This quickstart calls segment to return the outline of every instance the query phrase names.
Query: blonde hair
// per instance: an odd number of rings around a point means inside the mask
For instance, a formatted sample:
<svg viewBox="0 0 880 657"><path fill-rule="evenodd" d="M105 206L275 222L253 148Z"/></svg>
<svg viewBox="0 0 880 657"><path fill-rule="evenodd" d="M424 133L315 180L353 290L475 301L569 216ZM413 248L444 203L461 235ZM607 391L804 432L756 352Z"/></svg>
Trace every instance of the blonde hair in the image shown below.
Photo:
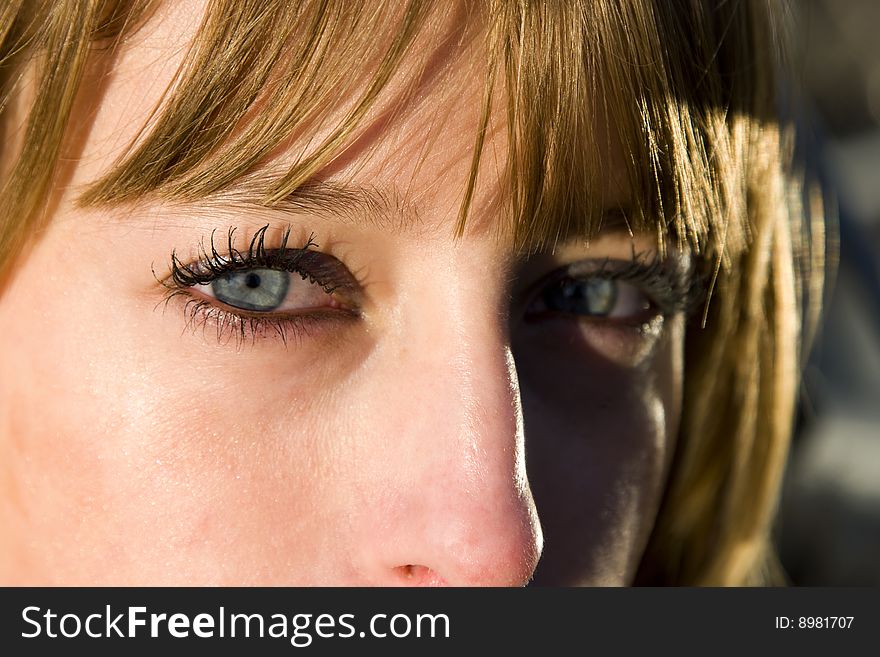
<svg viewBox="0 0 880 657"><path fill-rule="evenodd" d="M819 223L804 220L800 189L789 169L789 140L777 111L779 21L769 2L674 2L618 0L549 3L521 0L490 0L461 4L469 28L453 36L457 47L472 46L484 56L474 70L485 74L484 107L457 229L463 231L478 176L485 133L501 87L508 128L507 225L519 247L549 246L565 234L593 235L601 228L602 181L612 144L620 150L633 201L626 215L633 229L653 232L662 250L670 240L695 254L711 282L711 302L688 328L683 418L665 498L639 572L637 583L734 585L779 581L769 537L790 437L799 372L801 317L806 302L817 299L822 249ZM355 97L338 126L259 190L268 207L289 195L333 161L363 128L364 118L396 76L431 77L430 63L413 50L415 39L446 24L440 9L425 1L356 3L327 0L212 0L186 59L162 102L114 168L80 195L83 205L121 204L148 197L194 200L217 194L261 165L301 124L319 123L348 91ZM89 67L112 58L155 8L151 0L12 0L0 7L0 127L4 132L0 227L0 284L48 215L44 207L69 136L69 117ZM26 70L35 81L28 108L14 112ZM12 117L27 118L18 144L9 140Z"/></svg>

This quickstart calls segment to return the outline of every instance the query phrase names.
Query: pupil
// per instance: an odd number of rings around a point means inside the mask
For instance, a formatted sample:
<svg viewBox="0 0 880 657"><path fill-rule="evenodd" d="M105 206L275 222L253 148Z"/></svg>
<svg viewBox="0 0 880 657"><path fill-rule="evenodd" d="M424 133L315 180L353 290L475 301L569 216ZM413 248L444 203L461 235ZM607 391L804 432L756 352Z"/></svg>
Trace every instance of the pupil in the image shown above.
<svg viewBox="0 0 880 657"><path fill-rule="evenodd" d="M261 284L261 278L259 274L251 272L247 274L245 280L245 284L248 288L253 289L258 288Z"/></svg>

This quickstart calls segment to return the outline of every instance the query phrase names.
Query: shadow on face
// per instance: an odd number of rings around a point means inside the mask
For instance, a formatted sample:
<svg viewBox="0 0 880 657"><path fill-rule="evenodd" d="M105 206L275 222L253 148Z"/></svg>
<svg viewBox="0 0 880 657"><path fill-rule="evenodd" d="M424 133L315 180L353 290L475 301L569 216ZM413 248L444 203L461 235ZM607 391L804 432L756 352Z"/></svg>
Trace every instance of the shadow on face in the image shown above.
<svg viewBox="0 0 880 657"><path fill-rule="evenodd" d="M76 193L111 169L148 116L181 59L179 30L196 30L189 11L170 3L122 54L59 197L48 229L16 271L0 302L0 426L3 434L0 575L5 582L75 584L211 584L522 585L626 584L631 580L659 505L679 415L683 327L675 259L660 260L648 240L611 228L590 242L573 236L552 251L525 254L501 231L507 133L503 115L493 115L471 212L477 218L460 237L455 236L480 121L482 85L451 64L441 93L414 97L406 111L370 114L354 148L280 203L271 206L250 195L259 176L297 158L314 135L296 134L268 166L218 195L169 203L144 196L125 206L82 207ZM324 119L327 126L345 109L343 102Z"/></svg>

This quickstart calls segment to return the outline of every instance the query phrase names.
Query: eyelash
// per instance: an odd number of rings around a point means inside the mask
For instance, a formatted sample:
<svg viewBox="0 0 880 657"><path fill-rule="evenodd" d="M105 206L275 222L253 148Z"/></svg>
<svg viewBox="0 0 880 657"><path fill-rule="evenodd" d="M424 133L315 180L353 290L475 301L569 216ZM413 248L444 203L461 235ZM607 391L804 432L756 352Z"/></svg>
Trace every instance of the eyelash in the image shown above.
<svg viewBox="0 0 880 657"><path fill-rule="evenodd" d="M302 261L309 253L316 253L309 249L317 246L314 234L310 235L304 246L299 248L289 248L290 228L285 229L279 247L275 249L266 249L265 244L265 234L270 226L266 225L257 230L252 238L247 251L241 252L234 247L235 227L229 229L226 248L228 255L221 254L216 248L215 241L216 230L211 233L209 254L204 241L200 242L198 250L201 257L193 263L184 265L173 250L171 257L171 279L178 288L185 288L207 284L224 274L255 268L276 269L298 274L319 285L329 294L338 289L339 284L334 285L320 278L308 267L303 265Z"/></svg>
<svg viewBox="0 0 880 657"><path fill-rule="evenodd" d="M353 283L335 278L332 271L319 271L330 269L317 258L325 259L330 256L312 250L317 244L313 233L302 247L289 247L290 228L285 229L277 248L267 249L265 243L268 224L256 231L245 252L234 247L235 228L231 226L227 235L224 254L219 251L216 244L216 231L212 231L208 247L202 239L198 248L199 259L185 265L173 250L170 259L170 277L160 282L167 290L163 302L166 307L174 298L185 297L184 311L187 329L193 331L213 325L216 329L218 342L224 344L234 338L239 347L249 338L253 343L258 337L275 336L286 344L292 339L298 342L310 336L310 331L323 321L355 317L357 312L338 309L297 314L258 313L240 309L232 309L192 295L190 289L196 286L209 284L224 274L256 268L274 269L299 274L303 279L320 286L327 295L351 287Z"/></svg>
<svg viewBox="0 0 880 657"><path fill-rule="evenodd" d="M554 282L567 279L576 283L594 279L617 280L635 285L646 295L661 316L667 317L682 312L688 317L699 304L703 296L703 279L694 272L672 264L658 253L633 252L632 259L624 261L605 258L597 267L593 263L577 262L557 270L539 282L535 289L541 291ZM610 321L603 318L583 318L589 321Z"/></svg>
<svg viewBox="0 0 880 657"><path fill-rule="evenodd" d="M605 277L640 285L651 301L665 317L681 312L689 315L698 304L702 296L702 279L686 268L671 265L668 259L664 259L657 252L647 256L641 253L635 253L632 260L609 270ZM609 265L607 259L602 267Z"/></svg>
<svg viewBox="0 0 880 657"><path fill-rule="evenodd" d="M224 274L256 268L275 269L297 274L322 288L327 295L357 284L352 281L344 281L327 271L320 273L322 259L329 257L312 249L318 246L312 233L302 247L289 247L290 227L284 230L278 248L266 249L265 241L268 224L256 231L245 252L234 247L236 229L231 226L226 237L225 254L217 250L215 230L211 234L209 246L202 239L198 248L199 259L185 265L173 250L170 261L170 275L164 282L154 275L167 290L164 299L165 307L174 298L185 297L184 311L187 330L207 329L210 324L216 328L218 342L224 344L234 337L239 347L249 338L253 343L259 337L278 337L285 345L292 339L301 342L322 321L356 317L358 312L338 309L296 314L259 313L230 308L192 295L189 290L197 285L207 285ZM702 278L685 269L672 265L657 253L647 254L634 252L631 261L605 259L597 266L591 261L574 263L556 270L538 282L532 289L539 291L557 281L566 279L577 282L598 278L623 281L637 286L664 317L683 312L688 316L701 300L703 291ZM577 317L589 321L610 321L602 318Z"/></svg>

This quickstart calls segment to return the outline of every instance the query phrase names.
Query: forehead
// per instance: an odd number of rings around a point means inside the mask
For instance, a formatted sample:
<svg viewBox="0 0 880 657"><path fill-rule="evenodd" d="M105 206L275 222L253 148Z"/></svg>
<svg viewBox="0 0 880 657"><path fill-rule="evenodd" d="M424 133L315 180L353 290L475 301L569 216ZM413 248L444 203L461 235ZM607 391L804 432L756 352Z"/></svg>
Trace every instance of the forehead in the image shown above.
<svg viewBox="0 0 880 657"><path fill-rule="evenodd" d="M248 98L238 116L206 112L187 122L180 115L213 97L222 105L243 104L219 74L210 75L215 61L236 59L235 50L204 52L222 22L210 14L204 2L164 2L104 65L113 70L90 100L95 119L73 183L81 191L98 179L109 180L128 164L128 180L104 186L103 196L92 194L89 201L128 201L166 193L190 201L218 193L249 193L249 200L278 203L302 186L329 179L335 186L372 187L395 207L420 210L421 217L455 225L465 204L474 206L468 216L471 229L504 212L513 174L528 180L535 172L508 170L509 143L516 130L507 125L512 101L498 61L493 61L486 17L466 3L445 3L442 8L414 18L401 13L402 3L370 3L370 7L388 4L386 11L373 14L359 4L350 31L313 25L291 33L265 76L265 85ZM600 177L602 203L619 207L623 177L615 175L619 149L613 149L604 160L606 175ZM232 117L237 125L212 145L203 136ZM366 42L356 34L371 16L375 30ZM179 135L196 120L204 122L201 134ZM323 48L302 46L316 35L327 41ZM155 162L165 159L166 171L148 170ZM605 143L610 136L599 128L596 143ZM150 151L137 168L138 149ZM200 151L213 153L200 161L191 155ZM248 165L241 165L250 149L256 154ZM298 86L325 85L315 92ZM194 161L187 171L180 161ZM350 58L351 51L358 48L359 58ZM204 92L206 82L218 88ZM250 56L244 48L237 57Z"/></svg>
<svg viewBox="0 0 880 657"><path fill-rule="evenodd" d="M95 53L73 115L80 123L88 125L88 135L71 186L81 190L108 172L112 163L119 161L134 142L143 139L146 130L155 118L162 97L171 86L177 71L183 66L189 47L202 19L208 0L185 0L158 3L143 25L129 36L119 48Z"/></svg>
<svg viewBox="0 0 880 657"><path fill-rule="evenodd" d="M82 205L110 205L152 199L194 202L246 188L266 207L276 206L316 180L373 185L394 178L396 185L377 190L386 198L421 202L449 222L451 208L459 206L451 227L460 236L467 224L494 216L519 247L543 247L570 235L595 236L607 211L625 215L634 230L654 233L661 243L668 232L704 251L740 244L742 214L720 207L722 186L704 166L710 159L735 178L738 165L714 146L725 139L724 107L693 96L720 86L672 87L671 70L686 71L696 67L681 33L667 34L644 6L639 35L630 34L626 20L612 20L614 2L561 4L551 12L543 4L382 2L368 3L269 2L256 5L218 0L207 11L203 3L166 2L119 50L104 54L110 75L99 76L85 116L97 115L76 180Z"/></svg>
<svg viewBox="0 0 880 657"><path fill-rule="evenodd" d="M307 26L281 36L291 42L272 58L247 60L247 47L223 52L211 47L226 37L234 42L247 25L230 25L226 35L217 33L217 22L222 23L204 0L164 0L116 49L92 51L92 71L80 104L93 108L94 116L80 115L82 121L94 118L95 128L88 138L96 156L124 156L133 146L141 145L169 113L186 111L179 104L183 99L204 103L204 128L208 128L213 111L228 103L243 104L238 129L260 116L282 116L277 107L267 106L272 92L315 74L332 79L320 92L309 95L305 89L292 98L304 104L297 121L289 126L289 139L280 145L290 157L327 137L342 120L355 111L365 110L359 130L348 136L334 159L341 161L370 143L377 133L398 136L401 122L417 114L424 134L427 122L451 135L451 128L463 128L477 116L486 73L473 44L473 28L480 29L475 18L458 11L443 12L432 22L425 21L396 61L389 67L388 81L370 90L395 35L395 23L391 20L373 39L375 46L355 60L333 57L310 44L299 43L314 35L309 29L324 30L325 49L349 54L344 42L351 36L319 26ZM234 95L238 88L221 78L235 59L243 70L252 64L265 77L265 87L254 90L245 103ZM304 58L312 70L302 73ZM217 94L209 102L198 95ZM192 88L197 81L211 88ZM461 111L452 121L448 114Z"/></svg>
<svg viewBox="0 0 880 657"><path fill-rule="evenodd" d="M465 35L467 16L452 10L417 35L391 77L375 98L363 104L382 54L381 47L345 64L328 57L322 75L341 78L323 97L316 98L290 126L282 141L231 180L233 189L259 197L259 183L279 178L325 141L335 141L332 155L309 175L309 182L333 180L334 187L355 186L365 189L365 181L394 206L435 205L437 192L458 183L462 190L479 126L485 79ZM148 19L117 52L98 54L95 70L102 73L91 80L78 114L90 129L72 186L81 190L111 172L125 157L150 140L150 133L173 112L182 95L196 96L198 89L189 88L198 77L210 77L199 60L198 45L211 30L205 2L162 2ZM236 128L223 140L228 142L244 134L247 125L261 119L268 124L284 122L269 98L258 92ZM486 137L493 164L504 163L503 113L496 112ZM287 85L296 54L279 57L268 77L267 87ZM334 134L353 113L363 110L361 117L341 140ZM381 188L381 180L396 180L394 187ZM389 29L385 41L395 37Z"/></svg>

